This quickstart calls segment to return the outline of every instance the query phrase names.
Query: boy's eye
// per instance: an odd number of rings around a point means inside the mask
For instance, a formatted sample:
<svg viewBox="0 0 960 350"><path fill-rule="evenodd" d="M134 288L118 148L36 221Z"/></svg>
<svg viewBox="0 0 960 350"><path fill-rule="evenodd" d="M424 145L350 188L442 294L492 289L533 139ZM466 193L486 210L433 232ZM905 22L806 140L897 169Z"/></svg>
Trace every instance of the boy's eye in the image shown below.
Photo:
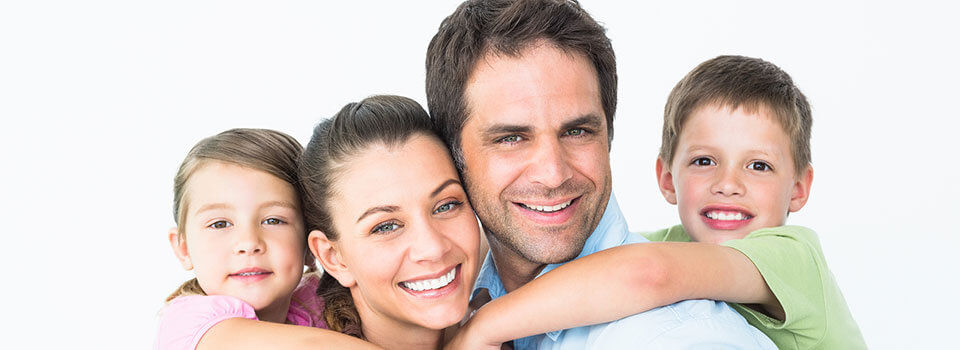
<svg viewBox="0 0 960 350"><path fill-rule="evenodd" d="M749 169L759 171L768 171L772 170L772 167L768 164L764 162L760 161L753 161L748 167Z"/></svg>
<svg viewBox="0 0 960 350"><path fill-rule="evenodd" d="M434 209L434 214L437 214L445 212L452 210L458 206L462 204L462 202L458 201L452 201L444 204L440 206L435 210Z"/></svg>
<svg viewBox="0 0 960 350"><path fill-rule="evenodd" d="M716 164L712 159L705 157L701 157L694 159L692 163L693 165L702 166L709 166L716 165Z"/></svg>
<svg viewBox="0 0 960 350"><path fill-rule="evenodd" d="M229 222L224 220L219 220L215 222L214 222L207 226L207 227L217 229L227 228L233 225Z"/></svg>
<svg viewBox="0 0 960 350"><path fill-rule="evenodd" d="M267 218L261 222L261 224L270 225L279 225L285 223L284 221L278 218Z"/></svg>
<svg viewBox="0 0 960 350"><path fill-rule="evenodd" d="M519 135L508 135L497 140L498 143L516 143L522 140L522 137Z"/></svg>
<svg viewBox="0 0 960 350"><path fill-rule="evenodd" d="M389 233L395 231L401 227L400 225L394 222L383 223L378 225L374 227L371 233L376 234L382 234Z"/></svg>

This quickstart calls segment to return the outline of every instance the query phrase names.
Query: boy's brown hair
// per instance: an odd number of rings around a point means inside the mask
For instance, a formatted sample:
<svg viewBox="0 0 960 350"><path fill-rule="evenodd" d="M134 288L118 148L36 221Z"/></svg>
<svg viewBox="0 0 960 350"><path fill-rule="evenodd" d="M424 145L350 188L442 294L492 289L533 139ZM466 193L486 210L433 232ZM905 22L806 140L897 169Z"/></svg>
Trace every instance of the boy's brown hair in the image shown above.
<svg viewBox="0 0 960 350"><path fill-rule="evenodd" d="M719 56L700 64L678 82L671 92L665 105L662 141L659 157L666 164L671 164L685 120L698 108L711 104L733 109L741 107L750 112L768 111L771 115L784 129L790 140L795 169L798 175L811 163L810 139L812 123L811 108L806 98L794 84L790 76L774 64L761 59L742 56Z"/></svg>

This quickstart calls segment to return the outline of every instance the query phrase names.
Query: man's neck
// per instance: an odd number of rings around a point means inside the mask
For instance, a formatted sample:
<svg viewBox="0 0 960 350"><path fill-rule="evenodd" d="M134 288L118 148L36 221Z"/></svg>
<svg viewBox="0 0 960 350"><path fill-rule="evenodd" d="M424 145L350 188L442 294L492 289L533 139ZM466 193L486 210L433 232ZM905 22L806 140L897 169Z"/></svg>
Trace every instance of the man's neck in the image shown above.
<svg viewBox="0 0 960 350"><path fill-rule="evenodd" d="M547 264L544 264L530 261L505 245L501 244L492 234L487 234L491 253L499 276L505 288L506 292L511 292L534 279Z"/></svg>

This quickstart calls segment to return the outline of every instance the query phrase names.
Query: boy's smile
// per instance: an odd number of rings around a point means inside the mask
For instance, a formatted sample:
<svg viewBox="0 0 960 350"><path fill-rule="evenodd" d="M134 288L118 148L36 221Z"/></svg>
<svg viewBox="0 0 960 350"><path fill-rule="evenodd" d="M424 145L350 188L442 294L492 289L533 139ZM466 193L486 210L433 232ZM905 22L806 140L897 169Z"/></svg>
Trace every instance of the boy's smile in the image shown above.
<svg viewBox="0 0 960 350"><path fill-rule="evenodd" d="M718 243L743 237L757 229L784 225L788 212L798 211L805 204L812 179L812 169L808 166L799 176L794 167L790 138L766 108L738 108L734 110L717 104L709 104L696 109L683 124L672 164L667 164L657 161L658 182L667 201L678 205L682 224L693 241Z"/></svg>

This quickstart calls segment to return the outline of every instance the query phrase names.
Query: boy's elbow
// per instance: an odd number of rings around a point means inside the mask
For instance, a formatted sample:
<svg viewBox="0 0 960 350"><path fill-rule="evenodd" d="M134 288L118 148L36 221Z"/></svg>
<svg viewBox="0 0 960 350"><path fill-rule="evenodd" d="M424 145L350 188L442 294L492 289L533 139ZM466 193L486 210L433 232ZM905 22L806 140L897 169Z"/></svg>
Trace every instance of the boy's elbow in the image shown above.
<svg viewBox="0 0 960 350"><path fill-rule="evenodd" d="M629 273L629 280L634 289L643 293L642 297L653 299L654 303L672 303L675 298L671 297L678 281L676 274L671 272L671 268L666 256L660 253L655 249L649 249L647 254L640 256L632 265L633 267Z"/></svg>

